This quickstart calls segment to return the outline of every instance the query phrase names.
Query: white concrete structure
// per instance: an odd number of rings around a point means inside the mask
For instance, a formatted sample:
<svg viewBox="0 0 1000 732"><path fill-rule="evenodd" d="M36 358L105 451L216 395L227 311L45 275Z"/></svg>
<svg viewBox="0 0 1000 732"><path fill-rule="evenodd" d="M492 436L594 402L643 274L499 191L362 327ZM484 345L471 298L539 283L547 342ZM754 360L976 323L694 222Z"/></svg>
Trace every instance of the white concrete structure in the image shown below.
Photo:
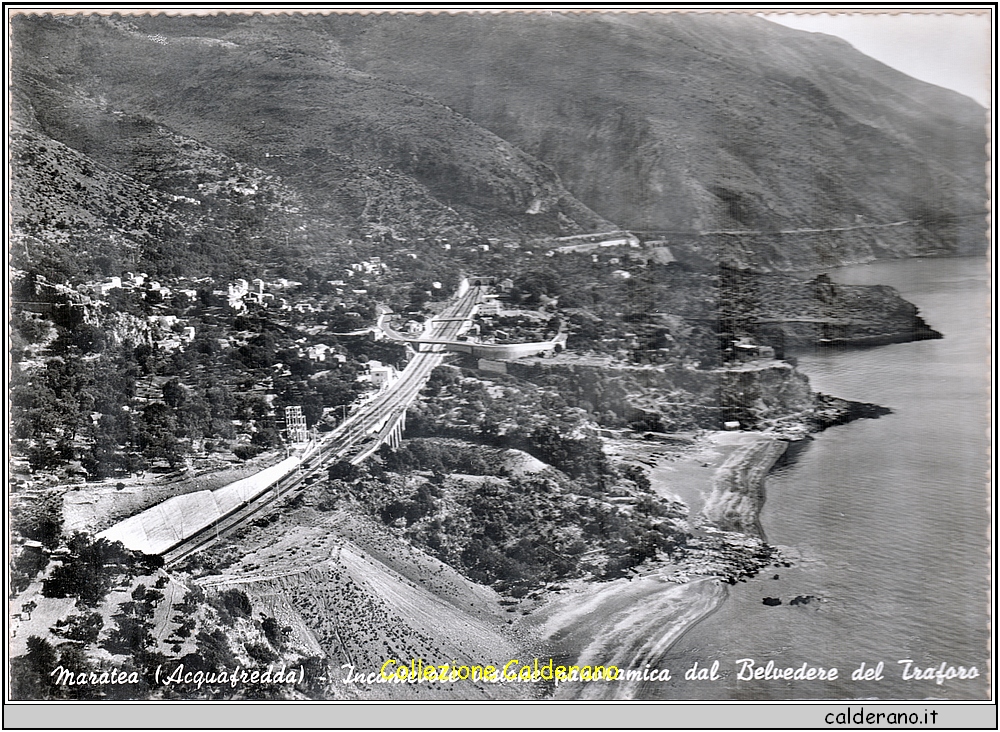
<svg viewBox="0 0 1000 732"><path fill-rule="evenodd" d="M279 480L293 471L301 463L301 458L293 456L252 476L235 482L214 491L201 491L171 498L121 522L98 534L98 538L102 538L112 542L119 541L127 548L149 554L160 554L205 528L250 500L258 496Z"/></svg>

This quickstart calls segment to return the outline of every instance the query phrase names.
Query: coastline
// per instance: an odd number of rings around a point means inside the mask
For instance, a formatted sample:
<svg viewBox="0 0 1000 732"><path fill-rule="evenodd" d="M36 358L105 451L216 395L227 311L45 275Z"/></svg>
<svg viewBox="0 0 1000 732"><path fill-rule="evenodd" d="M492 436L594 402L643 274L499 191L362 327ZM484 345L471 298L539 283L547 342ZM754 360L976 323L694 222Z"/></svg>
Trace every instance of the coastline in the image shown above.
<svg viewBox="0 0 1000 732"><path fill-rule="evenodd" d="M726 578L706 572L711 561L665 563L637 576L605 583L578 581L565 590L550 596L524 620L535 627L542 641L558 662L580 665L615 665L623 669L620 681L604 683L564 683L553 689L552 700L625 700L641 698L643 687L657 681L625 678L626 671L659 670L657 663L684 634L718 609L727 596ZM789 443L773 435L757 432L714 432L699 436L681 455L667 447L616 440L611 450L649 468L653 491L688 505L691 527L709 532L719 529L761 536L758 518L763 501L766 476L785 451ZM672 680L683 674L685 669L670 668Z"/></svg>
<svg viewBox="0 0 1000 732"><path fill-rule="evenodd" d="M676 640L719 607L727 592L724 584L718 577L703 577L681 584L669 581L662 570L645 576L599 584L577 583L528 617L527 622L536 624L548 654L559 663L570 665L614 665L622 669L622 678L616 681L596 683L574 682L558 684L550 698L554 700L627 700L635 698L644 682L640 679L628 680L625 676L628 670L642 670L662 657ZM678 671L671 668L671 674L675 679Z"/></svg>
<svg viewBox="0 0 1000 732"><path fill-rule="evenodd" d="M883 349L804 353L799 365L816 391L850 397L851 412L872 411L871 403L891 405L892 415L876 423L867 420L791 444L785 458L790 468L770 473L761 520L770 539L788 549L792 565L732 590L718 611L671 647L669 661L683 665L704 658L731 661L742 656L793 666L805 661L848 670L869 659L927 658L993 670L989 654L989 562L980 538L988 534L989 520L982 508L989 495L988 423L981 406L989 401L989 380L979 367L991 344L981 316L988 311L989 289L982 258L956 258L949 262L893 262L830 273L845 282L886 282L915 303L946 339ZM663 700L697 697L705 701L852 699L967 701L989 699L988 673L975 680L945 682L905 680L897 674L880 683L860 684L846 675L837 683L779 687L765 683L738 683L732 676L693 692L681 685L642 697ZM792 599L816 599L793 607ZM963 597L960 614L953 602ZM782 603L761 603L767 596Z"/></svg>
<svg viewBox="0 0 1000 732"><path fill-rule="evenodd" d="M711 493L706 500L703 512L706 519L719 528L726 531L735 531L764 537L759 518L765 498L765 483L767 474L787 449L788 443L782 440L766 438L740 446L715 473Z"/></svg>

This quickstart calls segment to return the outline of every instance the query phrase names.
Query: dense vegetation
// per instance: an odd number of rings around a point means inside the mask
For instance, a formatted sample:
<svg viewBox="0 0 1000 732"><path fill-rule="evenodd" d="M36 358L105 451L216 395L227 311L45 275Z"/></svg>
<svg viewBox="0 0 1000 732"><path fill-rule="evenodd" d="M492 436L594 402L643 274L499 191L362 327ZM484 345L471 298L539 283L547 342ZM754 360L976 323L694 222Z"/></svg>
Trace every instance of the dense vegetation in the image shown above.
<svg viewBox="0 0 1000 732"><path fill-rule="evenodd" d="M101 612L87 609L105 600L79 582L59 580L61 591L77 600L78 612L57 621L51 629L55 642L34 635L27 639L27 653L11 660L12 698L24 700L121 700L149 698L180 699L282 699L301 695L313 699L322 693L326 668L322 658L300 654L288 642L291 627L280 625L274 617L261 612L256 619L251 601L241 589L231 589L209 594L197 588L188 591L181 600L168 609L172 632L160 642L153 635L169 579L160 573L151 587L138 582L110 615L110 625L106 625ZM65 565L72 576L85 576L106 589L106 577L126 586L134 581L134 574L120 572L127 565L146 574L156 571L109 545L77 539L76 553ZM247 685L178 683L166 681L175 670L191 674L233 671L250 662L263 668L304 667L305 678L293 685L274 682ZM110 653L117 682L60 683L61 673L102 676L112 669L105 661ZM101 572L90 572L83 564L92 563L96 556L104 563Z"/></svg>
<svg viewBox="0 0 1000 732"><path fill-rule="evenodd" d="M423 439L408 440L398 449L383 448L376 462L359 471L332 466L328 484L314 488L317 506L323 511L343 505L344 499L352 499L386 523L401 530L408 539L473 579L519 598L546 584L581 576L612 579L650 559L665 558L684 546L687 537L676 522L684 516L684 509L651 493L648 479L639 469L616 470L605 458L599 444L593 439L560 437L551 427L541 426L517 442L561 469L537 474L513 474L509 469L507 448L489 444ZM616 495L626 503L611 501Z"/></svg>

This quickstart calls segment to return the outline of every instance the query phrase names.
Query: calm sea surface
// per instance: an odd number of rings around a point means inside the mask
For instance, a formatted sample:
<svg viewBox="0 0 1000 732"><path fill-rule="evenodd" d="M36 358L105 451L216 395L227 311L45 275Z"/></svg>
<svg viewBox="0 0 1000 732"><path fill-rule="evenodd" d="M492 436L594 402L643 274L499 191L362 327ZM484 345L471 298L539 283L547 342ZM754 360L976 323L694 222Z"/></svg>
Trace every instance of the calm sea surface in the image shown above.
<svg viewBox="0 0 1000 732"><path fill-rule="evenodd" d="M785 548L795 565L769 570L747 583L734 586L719 610L690 630L658 664L673 670L674 681L646 685L642 699L987 699L990 680L990 503L989 473L990 386L989 275L985 258L891 261L828 271L836 283L892 285L917 306L928 324L945 335L944 339L863 349L817 351L798 358L815 391L891 407L893 414L876 420L861 420L822 432L769 477L762 525L770 543ZM737 680L739 658L780 667L837 667L840 678L834 681ZM903 680L904 658L921 667L977 667L978 679ZM720 681L685 681L682 673L696 661L702 666L720 660ZM883 662L882 680L851 680L851 675L864 661L869 668ZM806 604L789 605L798 596L818 598ZM765 596L782 600L780 607L764 606Z"/></svg>

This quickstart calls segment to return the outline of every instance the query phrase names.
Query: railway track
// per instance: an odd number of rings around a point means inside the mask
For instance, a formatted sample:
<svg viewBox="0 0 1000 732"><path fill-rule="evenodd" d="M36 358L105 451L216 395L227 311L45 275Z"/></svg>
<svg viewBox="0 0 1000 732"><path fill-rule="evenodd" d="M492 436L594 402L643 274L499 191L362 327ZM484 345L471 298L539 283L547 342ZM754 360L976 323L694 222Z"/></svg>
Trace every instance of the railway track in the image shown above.
<svg viewBox="0 0 1000 732"><path fill-rule="evenodd" d="M291 497L324 475L329 463L339 460L347 460L354 464L361 463L377 450L389 435L423 387L433 370L443 361L444 353L441 346L430 345L426 351L418 352L402 372L396 382L348 418L311 454L307 453L300 467L280 479L256 496L162 553L165 564L174 564L230 535L251 520L268 512L281 500ZM432 331L435 338L456 338L471 314L480 294L479 288L473 287L440 315Z"/></svg>

